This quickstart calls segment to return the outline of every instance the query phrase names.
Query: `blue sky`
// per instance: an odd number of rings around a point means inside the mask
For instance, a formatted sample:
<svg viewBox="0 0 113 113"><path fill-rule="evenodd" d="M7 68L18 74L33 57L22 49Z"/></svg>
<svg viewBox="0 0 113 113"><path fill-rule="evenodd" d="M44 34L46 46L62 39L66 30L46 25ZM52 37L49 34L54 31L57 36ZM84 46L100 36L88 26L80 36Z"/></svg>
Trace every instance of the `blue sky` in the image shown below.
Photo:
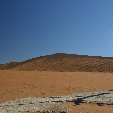
<svg viewBox="0 0 113 113"><path fill-rule="evenodd" d="M4 63L12 61L22 61L34 57L61 52L62 53L68 53L79 54L105 56L113 56L113 4L113 0L0 0L0 63Z"/></svg>

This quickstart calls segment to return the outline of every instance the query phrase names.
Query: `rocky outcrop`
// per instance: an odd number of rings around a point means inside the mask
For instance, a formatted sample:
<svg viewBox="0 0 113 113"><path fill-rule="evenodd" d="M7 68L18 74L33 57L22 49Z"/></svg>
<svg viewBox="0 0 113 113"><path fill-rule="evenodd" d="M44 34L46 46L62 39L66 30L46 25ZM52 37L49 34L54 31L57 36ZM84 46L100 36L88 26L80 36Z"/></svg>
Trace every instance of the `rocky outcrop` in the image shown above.
<svg viewBox="0 0 113 113"><path fill-rule="evenodd" d="M25 98L19 99L12 101L10 101L0 104L0 113L15 113L32 112L42 112L45 113L43 112L53 113L51 112L58 113L65 113L70 111L70 110L64 107L63 104L63 103L70 102L74 102L75 104L86 103L92 103L101 105L105 104L103 105L113 105L113 91L100 91L98 92L89 92L74 94L66 96L54 96L50 97L36 98L37 97L32 98L28 97L30 98Z"/></svg>

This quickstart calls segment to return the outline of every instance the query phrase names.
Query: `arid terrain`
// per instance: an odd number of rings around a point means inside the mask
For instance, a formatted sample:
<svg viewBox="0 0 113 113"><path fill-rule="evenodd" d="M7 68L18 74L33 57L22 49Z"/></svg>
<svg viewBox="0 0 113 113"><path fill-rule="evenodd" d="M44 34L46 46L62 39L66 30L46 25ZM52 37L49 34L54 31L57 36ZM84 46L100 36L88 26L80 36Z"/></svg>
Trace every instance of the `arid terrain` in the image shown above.
<svg viewBox="0 0 113 113"><path fill-rule="evenodd" d="M18 99L31 97L38 97L43 98L41 97L61 96L72 95L72 94L88 92L104 91L113 90L113 58L111 57L90 56L84 55L68 54L60 53L59 53L51 55L43 56L35 58L21 62L13 62L5 64L0 64L0 104L1 104L8 101ZM105 106L100 106L96 104L82 103L78 104L77 106L74 102L72 103L68 102L63 104L65 107L71 109L71 113L113 113L113 107Z"/></svg>
<svg viewBox="0 0 113 113"><path fill-rule="evenodd" d="M23 71L5 70L1 70L0 73L0 103L3 103L7 101L21 98L34 97L43 97L56 96L67 95L84 92L89 92L105 90L112 90L113 88L113 74L111 73L107 73L87 72L60 72L40 71ZM81 109L82 110L94 113L102 113L100 112L107 113L113 113L113 108L105 106L99 106L95 104L85 104L81 103L80 105L76 105L73 103L66 103L65 106L70 108L72 110L71 113L80 113Z"/></svg>
<svg viewBox="0 0 113 113"><path fill-rule="evenodd" d="M12 70L30 71L51 71L68 72L113 72L113 57L109 57L93 56L81 55L73 54L57 53L56 54L43 56L38 57L34 58L21 62L13 62L5 64L0 65L0 69L3 70L3 69Z"/></svg>

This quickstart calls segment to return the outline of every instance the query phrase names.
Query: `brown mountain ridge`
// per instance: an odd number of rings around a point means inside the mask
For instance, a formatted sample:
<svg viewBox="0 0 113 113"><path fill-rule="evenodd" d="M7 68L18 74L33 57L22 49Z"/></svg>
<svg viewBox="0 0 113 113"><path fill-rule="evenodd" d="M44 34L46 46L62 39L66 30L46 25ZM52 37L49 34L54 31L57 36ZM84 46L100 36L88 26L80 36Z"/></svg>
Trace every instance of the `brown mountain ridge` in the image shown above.
<svg viewBox="0 0 113 113"><path fill-rule="evenodd" d="M55 54L43 56L38 57L21 62L13 62L5 64L0 64L0 70L10 70L33 71L54 71L67 72L65 71L72 72L113 72L113 57L109 57L93 56L81 55L73 54L57 53Z"/></svg>

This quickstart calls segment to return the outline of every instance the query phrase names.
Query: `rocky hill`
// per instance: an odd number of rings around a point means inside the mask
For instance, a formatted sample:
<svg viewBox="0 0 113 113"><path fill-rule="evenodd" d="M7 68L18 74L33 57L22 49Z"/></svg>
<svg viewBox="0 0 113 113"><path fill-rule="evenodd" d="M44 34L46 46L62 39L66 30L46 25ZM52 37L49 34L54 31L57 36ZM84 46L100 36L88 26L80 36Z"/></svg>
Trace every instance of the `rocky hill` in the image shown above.
<svg viewBox="0 0 113 113"><path fill-rule="evenodd" d="M13 62L5 64L1 64L0 67L1 70L5 69L18 70L22 70L31 71L35 70L40 71L63 71L76 72L74 71L83 72L113 72L113 57L109 57L93 56L81 55L73 54L57 53L56 54L44 56L42 56L31 59L21 62Z"/></svg>

